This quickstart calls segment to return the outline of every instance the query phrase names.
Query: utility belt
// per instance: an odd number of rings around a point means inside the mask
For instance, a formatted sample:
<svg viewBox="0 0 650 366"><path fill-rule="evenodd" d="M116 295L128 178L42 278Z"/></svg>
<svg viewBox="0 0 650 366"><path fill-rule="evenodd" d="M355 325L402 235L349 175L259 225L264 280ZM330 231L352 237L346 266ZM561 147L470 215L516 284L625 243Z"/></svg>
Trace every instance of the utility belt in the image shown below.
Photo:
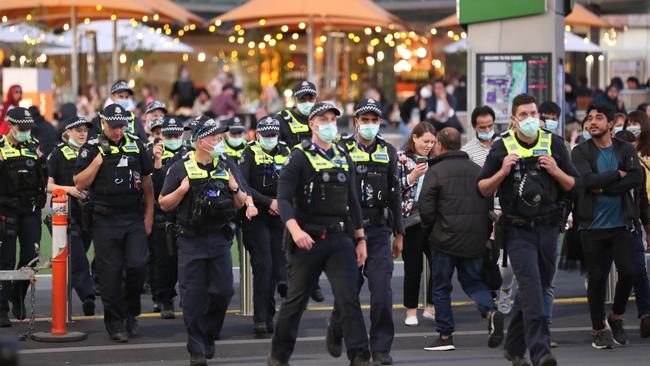
<svg viewBox="0 0 650 366"><path fill-rule="evenodd" d="M306 223L300 226L307 233L315 240L325 240L330 235L338 233L345 232L347 227L345 222L337 222L328 225L324 224Z"/></svg>
<svg viewBox="0 0 650 366"><path fill-rule="evenodd" d="M118 207L120 206L109 206L94 204L93 210L94 214L107 215L105 216L115 215L119 215L131 213L135 212L132 206Z"/></svg>
<svg viewBox="0 0 650 366"><path fill-rule="evenodd" d="M39 198L33 197L0 197L0 207L5 207L18 210L24 210L30 207L32 212L36 211L36 209L40 209L44 206L42 206Z"/></svg>
<svg viewBox="0 0 650 366"><path fill-rule="evenodd" d="M224 235L228 240L232 240L234 236L235 230L234 224L230 223L226 223L220 226L216 226L201 228L190 228L180 225L168 223L167 230L173 230L176 237L181 236L192 237L201 236L220 233Z"/></svg>
<svg viewBox="0 0 650 366"><path fill-rule="evenodd" d="M364 216L363 223L364 228L375 226L383 226L388 223L387 208L362 208L363 218Z"/></svg>
<svg viewBox="0 0 650 366"><path fill-rule="evenodd" d="M494 245L503 250L503 256L502 267L507 267L508 258L507 253L507 238L509 231L512 227L531 229L539 225L560 225L562 218L560 215L562 214L561 210L555 210L550 213L540 216L531 218L527 218L519 216L503 214L497 219L495 227L495 236Z"/></svg>
<svg viewBox="0 0 650 366"><path fill-rule="evenodd" d="M154 214L153 221L155 225L161 224L163 228L166 223L170 222L174 223L175 219L174 215L170 213L166 213L155 209Z"/></svg>

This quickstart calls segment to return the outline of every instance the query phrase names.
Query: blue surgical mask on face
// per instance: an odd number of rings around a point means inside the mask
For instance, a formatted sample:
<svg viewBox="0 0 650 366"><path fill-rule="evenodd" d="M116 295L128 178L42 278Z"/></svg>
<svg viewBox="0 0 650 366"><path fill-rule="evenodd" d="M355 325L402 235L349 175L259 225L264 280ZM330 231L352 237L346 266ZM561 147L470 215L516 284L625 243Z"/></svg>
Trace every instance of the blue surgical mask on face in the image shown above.
<svg viewBox="0 0 650 366"><path fill-rule="evenodd" d="M121 99L117 101L118 106L119 105L126 110L131 110L132 108L132 104L130 99Z"/></svg>
<svg viewBox="0 0 650 366"><path fill-rule="evenodd" d="M28 131L18 131L14 132L14 137L17 141L22 143L23 142L27 141L31 135L31 130L26 130Z"/></svg>
<svg viewBox="0 0 650 366"><path fill-rule="evenodd" d="M163 144L166 149L175 151L179 149L182 145L183 141L180 139L165 139L164 141L163 139Z"/></svg>
<svg viewBox="0 0 650 366"><path fill-rule="evenodd" d="M297 106L298 111L304 116L308 116L315 103L311 102L306 102L302 103L298 103Z"/></svg>
<svg viewBox="0 0 650 366"><path fill-rule="evenodd" d="M377 124L371 123L367 123L369 124L361 124L359 127L359 134L366 140L373 140L376 136L378 133L380 126Z"/></svg>
<svg viewBox="0 0 650 366"><path fill-rule="evenodd" d="M322 140L327 143L331 143L336 139L338 132L336 124L322 124L324 125L319 125L319 127L317 133L318 137Z"/></svg>
<svg viewBox="0 0 650 366"><path fill-rule="evenodd" d="M225 150L225 145L223 140L213 146L212 151L209 152L210 156L213 158L218 158Z"/></svg>
<svg viewBox="0 0 650 366"><path fill-rule="evenodd" d="M80 148L82 145L83 144L79 142L74 139L75 138L70 137L68 140L68 144L76 148Z"/></svg>
<svg viewBox="0 0 650 366"><path fill-rule="evenodd" d="M273 149L277 146L278 142L278 138L277 136L273 137L266 137L260 136L259 141L260 146L265 150L269 151Z"/></svg>
<svg viewBox="0 0 650 366"><path fill-rule="evenodd" d="M547 119L546 121L545 119L545 124L547 129L553 131L557 129L559 124L560 123L556 120Z"/></svg>
<svg viewBox="0 0 650 366"><path fill-rule="evenodd" d="M617 133L622 131L623 130L623 126L615 126L613 130L613 134L616 135Z"/></svg>
<svg viewBox="0 0 650 366"><path fill-rule="evenodd" d="M242 137L236 137L238 138L232 137L226 137L227 141L230 146L237 147L244 143L245 139Z"/></svg>
<svg viewBox="0 0 650 366"><path fill-rule="evenodd" d="M641 130L640 126L631 126L633 127L629 127L628 126L627 131L631 132L637 139L640 136Z"/></svg>
<svg viewBox="0 0 650 366"><path fill-rule="evenodd" d="M528 137L535 137L539 131L540 125L540 120L536 118L532 117L528 117L519 123L519 129L522 133L524 135Z"/></svg>
<svg viewBox="0 0 650 366"><path fill-rule="evenodd" d="M590 140L592 137L588 130L583 130L582 132L582 136L584 140Z"/></svg>
<svg viewBox="0 0 650 366"><path fill-rule="evenodd" d="M487 132L477 132L477 138L482 141L486 141L490 140L494 136L495 132L494 130L491 130Z"/></svg>

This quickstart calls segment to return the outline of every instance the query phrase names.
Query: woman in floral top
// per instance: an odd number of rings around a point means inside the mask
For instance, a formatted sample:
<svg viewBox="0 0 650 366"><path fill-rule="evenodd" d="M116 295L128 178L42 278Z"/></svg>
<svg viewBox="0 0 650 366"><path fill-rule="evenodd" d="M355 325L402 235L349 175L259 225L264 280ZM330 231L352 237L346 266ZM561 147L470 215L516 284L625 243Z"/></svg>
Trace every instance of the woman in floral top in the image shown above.
<svg viewBox="0 0 650 366"><path fill-rule="evenodd" d="M422 254L426 255L430 264L430 251L421 231L419 212L417 208L417 202L424 176L428 168L428 164L423 160L431 158L433 153L433 148L436 142L434 126L427 122L421 122L413 130L402 151L398 152L398 168L402 191L402 210L406 231L402 254L404 262L404 305L407 309L405 326L418 326L417 309L423 263ZM426 288L426 304L423 316L433 320L435 315L430 288Z"/></svg>

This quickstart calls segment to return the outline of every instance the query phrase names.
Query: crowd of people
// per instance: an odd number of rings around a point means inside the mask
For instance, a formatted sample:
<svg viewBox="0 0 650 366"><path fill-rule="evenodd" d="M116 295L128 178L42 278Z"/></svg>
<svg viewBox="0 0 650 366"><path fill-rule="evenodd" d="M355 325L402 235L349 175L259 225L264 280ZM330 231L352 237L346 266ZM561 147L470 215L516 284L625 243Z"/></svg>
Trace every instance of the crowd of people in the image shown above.
<svg viewBox="0 0 650 366"><path fill-rule="evenodd" d="M424 350L453 351L455 326L451 300L453 272L487 324L487 345L493 349L505 342L505 358L517 366L558 364L550 349L557 346L550 333L554 295L554 277L560 262L582 261L586 278L594 348L603 349L628 344L623 318L632 289L636 293L641 338L650 337L650 290L645 262L650 216L648 173L650 169L650 125L647 105L627 115L606 100L596 100L588 107L579 140L565 140L557 134L563 110L558 105L523 94L514 98L509 129L497 134L494 111L486 105L471 112L472 139L462 146L462 128L455 114L457 101L440 80L422 88L401 108L403 122L409 129L400 148L393 147L380 132L386 109L378 92L359 101L354 109L354 131L341 135L336 124L342 110L320 98L316 85L302 80L292 88L293 107L283 110L275 89L265 89L264 113L249 131L237 115L239 89L226 79L217 98L194 88L186 69L182 69L171 93L177 110L187 107L192 118L175 116L147 86L140 105L134 101L134 91L124 80L114 83L101 109L93 89L79 105L62 106L56 129L35 111L19 107L20 86L13 87L1 115L7 122L0 146L0 270L24 267L39 256L41 217L48 193L60 188L70 196L72 283L85 315L94 315L96 296L102 296L105 327L111 340L122 344L137 335L143 288L150 287L155 310L164 319L175 319L176 304L181 305L191 365L206 365L213 355L234 290L230 247L237 236L250 254L253 271L253 334L273 336L268 365L287 365L295 345L300 319L309 299L324 301L317 279L325 271L333 290L335 307L328 320L325 345L332 357L341 357L344 343L351 365L392 364L391 350L395 335L391 282L394 257L404 259L404 325L419 326L418 307L424 256L431 270L422 317L435 320L437 336ZM27 282L6 282L0 293L0 327L10 327L9 310L16 319L25 319ZM619 271L614 304L609 314L605 308L605 284L613 261ZM370 292L370 329L367 333L358 295L365 281ZM93 264L85 256L92 243L95 252ZM506 337L504 318L511 315ZM284 298L278 311L276 296Z"/></svg>

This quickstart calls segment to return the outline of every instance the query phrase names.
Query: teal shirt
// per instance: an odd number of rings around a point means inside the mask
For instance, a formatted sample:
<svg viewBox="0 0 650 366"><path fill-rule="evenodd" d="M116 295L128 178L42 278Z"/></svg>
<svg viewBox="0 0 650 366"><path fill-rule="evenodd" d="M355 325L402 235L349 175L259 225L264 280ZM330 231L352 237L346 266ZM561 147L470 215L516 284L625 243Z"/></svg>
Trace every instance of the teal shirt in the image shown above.
<svg viewBox="0 0 650 366"><path fill-rule="evenodd" d="M625 227L625 215L623 207L623 202L622 195L612 195L597 194L595 201L595 217L590 229L609 229ZM599 148L599 154L597 160L597 167L598 173L602 173L619 170L619 163L614 151L613 145L606 148Z"/></svg>

